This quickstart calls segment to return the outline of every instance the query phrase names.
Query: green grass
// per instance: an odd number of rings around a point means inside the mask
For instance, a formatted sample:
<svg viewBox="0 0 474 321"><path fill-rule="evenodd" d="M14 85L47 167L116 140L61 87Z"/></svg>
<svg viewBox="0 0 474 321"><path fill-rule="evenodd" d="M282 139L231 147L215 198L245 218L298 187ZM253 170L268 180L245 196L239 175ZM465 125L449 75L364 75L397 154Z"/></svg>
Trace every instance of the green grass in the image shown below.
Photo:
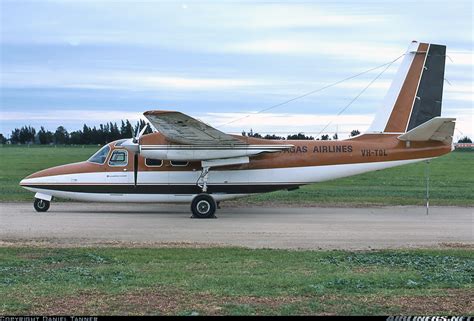
<svg viewBox="0 0 474 321"><path fill-rule="evenodd" d="M423 205L425 198L425 163L417 163L336 180L306 186L294 191L281 191L253 196L237 201L240 204L253 204L270 203L300 205L312 205L316 204L329 205ZM1 155L0 162L0 201L30 201L34 195L18 186L19 181L26 176L36 171L58 165L85 160L99 148L95 146L77 147L26 147L8 146L0 149ZM429 166L430 176L430 197L432 205L455 205L470 206L474 205L474 152L454 152L433 160Z"/></svg>
<svg viewBox="0 0 474 321"><path fill-rule="evenodd" d="M20 146L6 146L0 147L0 201L31 201L34 194L20 187L19 182L25 177L37 171L51 167L86 160L100 148L99 146L92 146L66 147L62 146L54 147L32 146L30 146L32 147Z"/></svg>
<svg viewBox="0 0 474 321"><path fill-rule="evenodd" d="M16 247L0 249L0 314L212 314L426 314L465 315L474 313L471 301L473 290L474 260L472 251L464 249L434 250L395 250L364 252L324 251L255 250L239 248L87 248L57 249Z"/></svg>

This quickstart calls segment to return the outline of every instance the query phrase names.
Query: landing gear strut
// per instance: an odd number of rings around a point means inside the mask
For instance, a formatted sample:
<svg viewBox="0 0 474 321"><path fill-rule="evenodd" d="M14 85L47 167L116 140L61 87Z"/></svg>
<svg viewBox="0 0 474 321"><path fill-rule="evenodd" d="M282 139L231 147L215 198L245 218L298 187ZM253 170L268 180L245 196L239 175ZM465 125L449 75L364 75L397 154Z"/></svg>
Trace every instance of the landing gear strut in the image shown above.
<svg viewBox="0 0 474 321"><path fill-rule="evenodd" d="M200 187L203 193L206 193L207 191L207 184L209 176L210 167L203 167L202 171L198 179L197 183L198 187Z"/></svg>
<svg viewBox="0 0 474 321"><path fill-rule="evenodd" d="M213 197L208 194L203 193L196 196L193 200L191 204L191 210L193 214L193 217L198 218L214 218L217 205Z"/></svg>
<svg viewBox="0 0 474 321"><path fill-rule="evenodd" d="M49 209L50 205L50 201L45 200L36 198L34 202L34 207L37 212L45 212Z"/></svg>

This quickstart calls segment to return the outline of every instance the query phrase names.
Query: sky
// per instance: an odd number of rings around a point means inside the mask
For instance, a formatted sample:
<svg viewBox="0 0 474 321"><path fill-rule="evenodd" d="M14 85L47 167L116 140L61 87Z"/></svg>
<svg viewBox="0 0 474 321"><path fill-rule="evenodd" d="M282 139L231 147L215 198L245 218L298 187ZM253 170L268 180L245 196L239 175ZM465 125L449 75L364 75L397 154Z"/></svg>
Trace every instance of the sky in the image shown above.
<svg viewBox="0 0 474 321"><path fill-rule="evenodd" d="M455 138L467 135L474 138L473 111L473 8L470 1L278 1L45 1L1 0L0 58L0 132L8 137L14 128L25 125L42 126L53 131L62 124L70 131L80 129L84 123L92 125L124 119L138 120L144 111L153 109L176 110L186 113L226 132L237 133L251 129L255 132L280 134L302 132L312 135L337 132L340 138L346 138L352 129L366 130L380 106L400 61L393 63L354 103L350 103L383 69L378 69L330 88L280 106L259 114L255 113L340 80L389 62L403 54L412 40L448 45L442 115L457 118Z"/></svg>

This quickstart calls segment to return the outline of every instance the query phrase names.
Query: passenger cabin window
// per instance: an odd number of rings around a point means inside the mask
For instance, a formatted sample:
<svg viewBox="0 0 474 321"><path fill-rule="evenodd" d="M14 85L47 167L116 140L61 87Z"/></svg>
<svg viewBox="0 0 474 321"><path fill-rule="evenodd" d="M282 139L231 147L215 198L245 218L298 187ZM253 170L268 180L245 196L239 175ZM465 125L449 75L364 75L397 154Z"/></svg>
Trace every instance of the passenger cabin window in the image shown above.
<svg viewBox="0 0 474 321"><path fill-rule="evenodd" d="M128 163L128 152L125 150L115 150L112 154L109 160L109 166L126 166Z"/></svg>
<svg viewBox="0 0 474 321"><path fill-rule="evenodd" d="M170 161L171 165L174 166L187 166L189 163L190 162L182 161Z"/></svg>
<svg viewBox="0 0 474 321"><path fill-rule="evenodd" d="M88 162L100 164L104 164L107 157L109 153L110 149L111 148L107 145L105 145L98 151L88 159Z"/></svg>
<svg viewBox="0 0 474 321"><path fill-rule="evenodd" d="M161 167L163 164L163 160L152 159L146 158L145 161L145 165L148 167Z"/></svg>

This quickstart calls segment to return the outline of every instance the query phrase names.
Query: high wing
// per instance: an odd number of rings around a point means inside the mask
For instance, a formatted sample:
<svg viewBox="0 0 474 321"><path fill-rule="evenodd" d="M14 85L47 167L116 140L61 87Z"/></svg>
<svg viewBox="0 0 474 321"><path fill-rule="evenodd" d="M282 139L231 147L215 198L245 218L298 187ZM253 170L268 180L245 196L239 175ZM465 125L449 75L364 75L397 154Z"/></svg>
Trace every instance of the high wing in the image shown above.
<svg viewBox="0 0 474 321"><path fill-rule="evenodd" d="M224 133L200 121L182 113L174 111L148 111L143 114L150 122L162 135L175 144L157 145L150 143L141 143L136 147L140 154L144 157L155 159L162 159L189 161L212 161L207 163L206 167L210 167L225 166L231 164L241 164L243 160L242 157L246 158L247 163L249 157L255 156L264 153L269 153L280 152L292 148L292 144L274 143L269 141L264 143L250 144L246 141ZM220 160L218 162L210 160Z"/></svg>
<svg viewBox="0 0 474 321"><path fill-rule="evenodd" d="M169 140L176 143L190 145L225 146L246 145L245 142L222 132L196 119L177 111L166 111L154 110L145 112L144 115L157 130Z"/></svg>

